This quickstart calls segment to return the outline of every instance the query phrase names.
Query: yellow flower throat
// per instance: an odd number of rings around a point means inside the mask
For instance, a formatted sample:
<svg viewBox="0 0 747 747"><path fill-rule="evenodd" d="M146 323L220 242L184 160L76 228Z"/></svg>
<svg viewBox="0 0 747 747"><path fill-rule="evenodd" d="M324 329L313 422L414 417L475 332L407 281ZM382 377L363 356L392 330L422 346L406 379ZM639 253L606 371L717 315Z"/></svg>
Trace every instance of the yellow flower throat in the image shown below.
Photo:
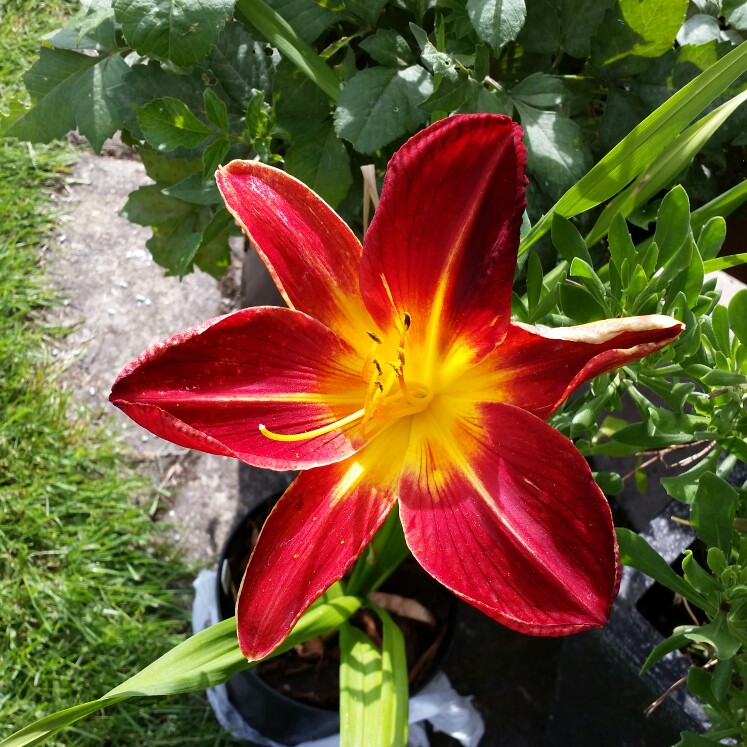
<svg viewBox="0 0 747 747"><path fill-rule="evenodd" d="M384 425L405 416L417 414L425 409L433 399L433 392L427 385L405 380L406 355L405 351L408 334L412 322L410 313L404 312L401 318L395 317L400 343L393 349L397 359L380 361L378 356L385 342L374 332L366 332L373 344L362 368L362 377L368 384L362 407L349 415L319 428L295 434L283 434L270 431L264 424L259 425L260 433L273 440L290 442L311 439L360 421L361 436L366 437L367 426L374 420L377 424L377 431Z"/></svg>

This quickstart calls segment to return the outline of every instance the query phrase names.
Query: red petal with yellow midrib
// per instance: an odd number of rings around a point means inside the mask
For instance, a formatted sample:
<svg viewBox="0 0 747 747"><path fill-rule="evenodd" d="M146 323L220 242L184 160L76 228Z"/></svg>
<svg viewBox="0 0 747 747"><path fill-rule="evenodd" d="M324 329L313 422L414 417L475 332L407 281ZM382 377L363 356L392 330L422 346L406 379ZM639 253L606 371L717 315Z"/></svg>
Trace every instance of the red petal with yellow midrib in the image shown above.
<svg viewBox="0 0 747 747"><path fill-rule="evenodd" d="M365 303L381 329L391 328L394 312L381 275L386 279L399 316L408 311L412 317L411 337L414 347L424 345L442 356L457 338L470 345L479 359L503 336L509 321L511 293L522 216L525 204L524 185L525 150L521 142L522 129L506 117L488 114L450 117L413 136L392 158L387 168L380 202L365 239L361 270L361 287Z"/></svg>
<svg viewBox="0 0 747 747"><path fill-rule="evenodd" d="M480 407L478 417L463 420L455 428L458 447L425 440L421 448L428 468L405 473L401 486L400 511L407 541L414 556L428 572L463 599L510 628L533 635L556 636L604 625L618 587L620 568L615 535L609 507L583 458L568 440L537 417L509 405L489 404ZM437 426L424 424L425 432L438 433Z"/></svg>
<svg viewBox="0 0 747 747"><path fill-rule="evenodd" d="M673 341L683 329L683 324L667 316L652 315L608 320L566 328L546 328L514 323L510 325L506 338L494 353L452 385L450 392L474 401L501 401L518 406L544 419L548 418L577 387L595 377L618 368L659 350Z"/></svg>
<svg viewBox="0 0 747 747"><path fill-rule="evenodd" d="M361 334L360 343L369 344L364 332L374 327L363 305L359 287L360 243L350 229L325 202L300 181L278 169L253 161L233 161L216 173L216 180L228 208L242 226L267 265L279 289L290 306L315 318L354 344Z"/></svg>
<svg viewBox="0 0 747 747"><path fill-rule="evenodd" d="M384 444L375 441L360 453L341 463L301 473L276 505L264 526L244 576L237 605L237 623L240 647L247 659L256 660L268 655L287 635L303 613L329 586L343 576L373 537L395 503L397 479L401 462L396 453L386 456Z"/></svg>
<svg viewBox="0 0 747 747"><path fill-rule="evenodd" d="M242 310L184 331L145 352L121 373L114 385L109 399L135 421L157 435L185 447L238 458L255 466L276 469L301 469L343 460L363 445L355 424L317 437L293 442L274 441L258 431L260 423L276 433L300 433L331 424L360 408L367 389L360 372L363 362L345 342L317 321L297 311L283 308L262 307Z"/></svg>

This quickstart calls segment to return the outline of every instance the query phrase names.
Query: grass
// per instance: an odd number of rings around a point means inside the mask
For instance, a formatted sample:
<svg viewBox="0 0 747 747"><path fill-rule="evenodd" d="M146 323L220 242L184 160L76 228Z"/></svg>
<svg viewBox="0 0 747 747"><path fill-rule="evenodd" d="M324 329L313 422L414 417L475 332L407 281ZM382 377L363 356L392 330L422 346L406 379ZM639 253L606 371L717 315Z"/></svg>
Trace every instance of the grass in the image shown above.
<svg viewBox="0 0 747 747"><path fill-rule="evenodd" d="M0 704L0 738L44 715L99 696L171 647L187 634L191 571L167 541L161 527L150 520L144 507L151 502L154 488L128 466L116 445L87 415L74 411L57 381L52 349L64 332L45 323L45 310L60 301L47 287L40 257L55 223L49 195L60 183L74 155L63 146L34 146L0 141L0 402ZM60 745L221 745L233 743L220 729L201 694L168 699L142 700L111 708L76 725L49 742ZM71 2L6 1L0 14L0 100L19 93L20 71L28 66L39 36L71 8Z"/></svg>

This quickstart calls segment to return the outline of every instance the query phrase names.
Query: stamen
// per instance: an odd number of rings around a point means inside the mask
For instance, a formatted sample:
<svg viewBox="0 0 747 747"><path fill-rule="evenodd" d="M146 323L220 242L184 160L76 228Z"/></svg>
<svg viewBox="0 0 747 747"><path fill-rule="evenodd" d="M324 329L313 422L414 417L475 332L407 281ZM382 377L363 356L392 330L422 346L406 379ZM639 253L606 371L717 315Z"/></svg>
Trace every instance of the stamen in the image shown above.
<svg viewBox="0 0 747 747"><path fill-rule="evenodd" d="M405 330L406 331L408 331L410 327L411 323L411 315L406 311L405 310L404 315L403 322Z"/></svg>
<svg viewBox="0 0 747 747"><path fill-rule="evenodd" d="M311 439L325 434L350 424L364 417L366 410L363 408L353 413L326 426L300 433L294 434L281 434L271 431L263 424L259 424L259 430L265 436L273 440L285 442L291 442Z"/></svg>
<svg viewBox="0 0 747 747"><path fill-rule="evenodd" d="M383 342L378 335L377 336L374 332L368 331L367 330L367 334L375 343L379 344L383 344Z"/></svg>

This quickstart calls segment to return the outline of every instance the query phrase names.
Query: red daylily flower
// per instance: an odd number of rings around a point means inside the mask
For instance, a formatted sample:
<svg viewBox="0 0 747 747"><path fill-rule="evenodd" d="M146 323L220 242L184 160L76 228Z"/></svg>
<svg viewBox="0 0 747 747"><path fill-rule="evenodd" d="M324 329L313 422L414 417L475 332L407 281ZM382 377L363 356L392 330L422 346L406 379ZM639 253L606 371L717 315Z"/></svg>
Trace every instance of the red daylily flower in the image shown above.
<svg viewBox="0 0 747 747"><path fill-rule="evenodd" d="M610 510L586 463L573 444L544 421L580 383L662 348L679 334L682 324L664 315L616 319L564 329L548 329L510 322L510 299L523 209L525 152L520 127L501 115L464 115L442 120L410 139L390 161L378 208L362 247L352 232L318 196L284 172L255 162L233 162L218 172L218 184L229 208L259 251L290 308L251 307L196 326L145 352L122 372L114 385L110 400L151 432L184 446L237 458L257 467L303 470L272 511L251 558L237 604L239 642L248 659L262 658L279 644L308 606L351 567L397 502L408 545L421 566L453 592L510 628L535 635L559 635L604 625L618 587L620 567Z"/></svg>

